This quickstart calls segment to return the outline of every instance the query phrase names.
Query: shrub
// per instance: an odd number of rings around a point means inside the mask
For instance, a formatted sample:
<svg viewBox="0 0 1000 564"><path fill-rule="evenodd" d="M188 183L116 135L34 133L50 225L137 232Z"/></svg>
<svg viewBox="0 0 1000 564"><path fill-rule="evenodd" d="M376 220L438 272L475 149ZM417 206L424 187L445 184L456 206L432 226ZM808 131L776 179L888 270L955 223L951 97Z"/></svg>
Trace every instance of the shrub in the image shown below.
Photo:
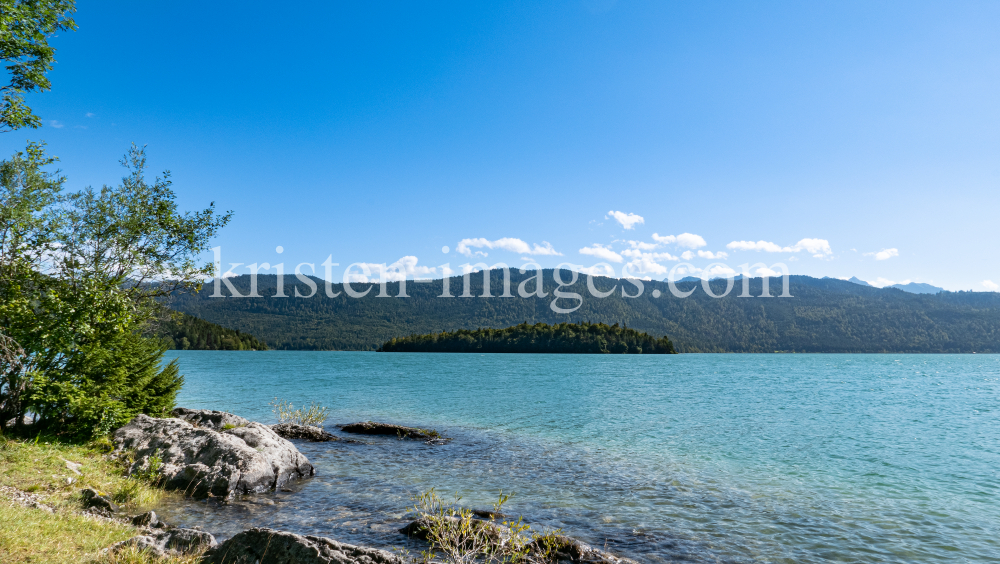
<svg viewBox="0 0 1000 564"><path fill-rule="evenodd" d="M329 408L321 406L315 402L311 402L307 408L294 408L294 405L287 401L276 398L270 403L273 413L280 423L291 423L300 425L321 426L327 419L329 415Z"/></svg>
<svg viewBox="0 0 1000 564"><path fill-rule="evenodd" d="M414 510L420 515L426 529L426 537L431 546L429 550L422 553L424 562L433 562L436 556L434 550L440 550L451 564L471 564L482 561L491 564L510 564L524 561L528 555L528 545L531 539L524 534L528 529L520 517L516 520L486 521L475 518L472 510L456 507L461 498L456 497L455 504L447 506L433 489L416 496ZM501 514L502 506L512 496L501 491L497 502L493 504L494 514Z"/></svg>
<svg viewBox="0 0 1000 564"><path fill-rule="evenodd" d="M82 439L105 436L128 422L140 412L155 416L164 416L169 412L183 383L175 361L161 367L165 348L164 344L132 332L126 332L107 342L84 346L67 363L65 369L36 379L33 408L49 426L58 426L60 432Z"/></svg>
<svg viewBox="0 0 1000 564"><path fill-rule="evenodd" d="M531 531L520 516L515 520L502 514L502 507L514 494L505 494L501 491L489 515L490 520L477 519L473 511L458 507L461 497L456 497L454 504L445 504L432 487L429 491L414 496L414 510L420 517L420 523L431 548L421 553L423 564L436 562L437 555L434 550L441 551L450 564L471 564L475 563L496 564L555 564L569 552L572 541L563 535L561 529L551 530L540 533Z"/></svg>

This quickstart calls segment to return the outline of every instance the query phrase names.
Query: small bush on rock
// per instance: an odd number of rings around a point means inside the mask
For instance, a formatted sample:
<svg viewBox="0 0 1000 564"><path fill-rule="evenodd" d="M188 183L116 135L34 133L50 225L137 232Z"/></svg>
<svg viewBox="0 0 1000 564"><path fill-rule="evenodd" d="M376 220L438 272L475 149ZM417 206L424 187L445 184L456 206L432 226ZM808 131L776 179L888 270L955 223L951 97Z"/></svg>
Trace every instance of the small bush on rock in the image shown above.
<svg viewBox="0 0 1000 564"><path fill-rule="evenodd" d="M294 408L294 405L287 401L275 398L270 404L273 412L279 421L279 423L291 423L299 425L320 426L326 421L329 415L329 408L321 406L315 402L311 402L307 408Z"/></svg>
<svg viewBox="0 0 1000 564"><path fill-rule="evenodd" d="M476 519L472 510L456 507L461 498L456 498L454 505L446 505L433 489L416 496L414 510L420 515L430 549L422 553L424 563L434 562L437 555L434 550L441 551L451 564L471 564L484 561L489 564L511 564L524 561L528 555L528 545L531 540L525 533L529 528L520 517L516 520L488 521ZM497 502L493 504L494 514L500 516L503 504L512 496L501 491Z"/></svg>

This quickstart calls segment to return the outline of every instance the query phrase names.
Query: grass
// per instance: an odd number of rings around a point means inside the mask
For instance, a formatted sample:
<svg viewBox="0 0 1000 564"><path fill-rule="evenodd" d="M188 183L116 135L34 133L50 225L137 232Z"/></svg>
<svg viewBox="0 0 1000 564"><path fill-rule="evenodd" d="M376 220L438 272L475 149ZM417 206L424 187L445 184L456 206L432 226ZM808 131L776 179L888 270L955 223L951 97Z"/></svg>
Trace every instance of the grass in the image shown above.
<svg viewBox="0 0 1000 564"><path fill-rule="evenodd" d="M416 430L425 435L426 435L432 439L440 439L442 438L441 434L437 431L432 429L425 429L419 428Z"/></svg>
<svg viewBox="0 0 1000 564"><path fill-rule="evenodd" d="M0 438L0 483L40 495L45 503L57 508L79 508L82 498L79 490L90 487L104 494L110 494L125 510L137 512L158 502L167 493L153 486L140 477L126 477L120 463L105 456L108 451L105 444L90 444L84 445L65 443L53 437L40 437L29 440L15 440ZM66 461L81 464L78 475L67 467ZM67 478L73 482L67 484Z"/></svg>
<svg viewBox="0 0 1000 564"><path fill-rule="evenodd" d="M147 476L125 477L121 463L106 457L110 441L98 441L87 445L64 443L53 437L39 437L28 440L14 440L0 436L0 484L33 493L41 498L41 502L53 507L56 513L21 506L0 495L0 564L17 563L45 563L143 564L155 562L162 564L194 564L194 557L157 559L144 552L128 549L114 555L99 555L100 550L139 533L133 526L87 516L81 513L82 503L81 489L89 487L111 495L128 513L138 513L148 508L169 494L151 484ZM66 461L80 464L78 475L67 467Z"/></svg>
<svg viewBox="0 0 1000 564"><path fill-rule="evenodd" d="M75 513L60 511L53 515L40 510L22 507L6 500L0 502L0 563L62 563L95 561L99 551L114 543L128 539L136 534L134 527L116 524Z"/></svg>
<svg viewBox="0 0 1000 564"><path fill-rule="evenodd" d="M313 401L308 407L296 409L290 402L275 398L270 404L274 414L280 423L291 423L299 425L312 426L322 426L329 416L329 408L321 406Z"/></svg>

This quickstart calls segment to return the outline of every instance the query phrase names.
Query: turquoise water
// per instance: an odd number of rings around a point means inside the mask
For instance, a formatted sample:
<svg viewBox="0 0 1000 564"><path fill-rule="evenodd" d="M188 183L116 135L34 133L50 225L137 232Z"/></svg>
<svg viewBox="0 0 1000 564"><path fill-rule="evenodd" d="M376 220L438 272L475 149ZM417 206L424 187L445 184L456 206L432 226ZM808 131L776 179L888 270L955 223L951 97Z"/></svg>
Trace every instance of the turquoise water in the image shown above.
<svg viewBox="0 0 1000 564"><path fill-rule="evenodd" d="M552 527L643 562L999 562L1000 550L1000 355L702 355L634 356L388 354L356 352L177 352L186 381L178 405L230 411L260 421L274 421L268 402L277 396L299 404L315 400L332 408L330 424L372 419L438 429L455 440L443 447L392 439L366 439L371 444L297 443L317 467L317 476L288 491L224 504L193 502L162 509L172 520L201 525L224 538L252 522L355 542L420 550L395 532L404 522L410 495L434 487L441 493L461 495L465 506L486 507L499 489L516 492L506 511L521 514L536 528Z"/></svg>

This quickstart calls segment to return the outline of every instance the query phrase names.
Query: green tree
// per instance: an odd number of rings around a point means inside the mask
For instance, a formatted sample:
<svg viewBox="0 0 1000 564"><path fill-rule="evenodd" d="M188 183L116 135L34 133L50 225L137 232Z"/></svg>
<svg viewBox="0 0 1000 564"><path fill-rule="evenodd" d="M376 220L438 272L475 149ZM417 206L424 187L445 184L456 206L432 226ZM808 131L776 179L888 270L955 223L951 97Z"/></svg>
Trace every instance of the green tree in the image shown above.
<svg viewBox="0 0 1000 564"><path fill-rule="evenodd" d="M1 335L3 363L0 367L0 431L11 418L20 423L32 390L32 380L47 347L70 338L68 327L55 322L43 312L62 310L50 288L52 281L42 273L42 265L56 248L60 222L55 210L64 179L57 173L46 170L56 159L45 156L43 145L29 144L27 149L0 163L0 322L0 328L8 335ZM25 322L38 313L38 318L29 324L36 326L36 331L23 331Z"/></svg>
<svg viewBox="0 0 1000 564"><path fill-rule="evenodd" d="M54 161L44 156L41 146L30 146L28 151L0 164L0 196L4 210L0 217L0 324L24 352L21 372L0 387L0 401L10 405L17 423L28 409L45 424L54 424L79 434L125 420L140 412L159 414L171 404L181 381L174 367L159 368L164 349L159 339L149 341L140 334L159 309L156 299L175 291L196 290L212 268L211 263L197 264L197 257L208 249L209 241L230 218L230 213L216 215L214 205L197 213L179 213L168 175L146 182L144 149L133 146L121 163L129 170L118 187L88 188L66 196L60 195L63 177L43 170ZM21 401L9 401L19 389Z"/></svg>
<svg viewBox="0 0 1000 564"><path fill-rule="evenodd" d="M51 69L54 62L55 49L48 44L48 38L59 31L77 30L76 22L70 17L75 11L75 0L0 0L0 59L7 63L6 68L10 76L10 82L0 88L0 130L10 131L26 127L35 128L41 126L40 118L24 103L23 94L32 92L50 90L51 84L45 74Z"/></svg>

